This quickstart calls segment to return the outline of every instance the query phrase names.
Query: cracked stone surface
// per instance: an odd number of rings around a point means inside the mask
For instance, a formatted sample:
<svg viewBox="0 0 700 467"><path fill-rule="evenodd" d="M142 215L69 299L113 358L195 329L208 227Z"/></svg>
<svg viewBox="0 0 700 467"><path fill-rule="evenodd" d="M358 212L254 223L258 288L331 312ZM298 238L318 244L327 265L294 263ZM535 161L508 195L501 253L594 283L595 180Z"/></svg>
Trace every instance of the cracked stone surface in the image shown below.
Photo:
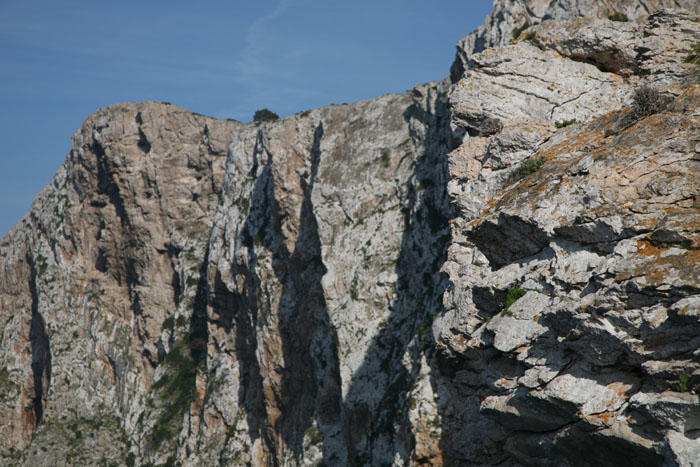
<svg viewBox="0 0 700 467"><path fill-rule="evenodd" d="M677 95L662 112L630 123L626 105L585 112L584 122L549 131L535 131L517 108L512 120L503 122L501 132L484 136L480 128L493 126L487 119L504 118L495 99L487 104L455 85L449 99L458 123L479 136L468 139L449 156L452 179L447 188L460 214L451 221L452 239L444 269L451 281L444 297L446 312L433 326L446 374L453 375L449 398L455 402L453 419L489 435L474 436L471 449L455 449L450 457L464 463L495 462L531 465L692 465L696 462L698 398L698 342L697 299L700 288L699 235L697 202L700 164L695 149L699 122L700 88L668 70L659 81L650 73L644 76L657 83L674 79L667 92ZM684 13L654 13L646 23L624 26L631 38L621 35L617 53L624 54L634 32L687 21ZM579 23L612 25L602 18L546 22L536 28L540 47L554 46L549 30L563 31ZM475 65L487 54L508 59L490 58L488 63L510 63L533 48L515 44L473 55ZM502 135L522 133L520 152L501 150L503 164L485 164ZM586 48L582 39L579 50L560 44L560 60L578 60L587 53L600 53L596 47ZM542 168L529 175L508 176L523 159L543 160ZM525 294L504 312L506 291L517 287L526 290ZM465 84L472 77L483 83L478 65L464 73ZM685 43L698 40L696 23L686 29ZM621 89L636 82L638 75L622 80ZM524 95L533 91L532 80L519 91ZM548 115L533 105L543 123ZM507 80L521 73L516 65ZM672 45L661 56L676 54ZM501 81L493 80L487 85L501 87ZM484 111L485 120L472 117ZM627 70L640 70L630 62ZM565 67L574 75L578 67Z"/></svg>
<svg viewBox="0 0 700 467"><path fill-rule="evenodd" d="M307 465L497 465L501 466L698 465L700 426L700 135L700 85L691 83L691 66L682 62L692 43L700 42L697 1L498 0L484 26L460 41L450 80L419 85L406 93L308 111L273 122L247 124L204 117L167 103L119 104L94 112L77 132L65 164L35 200L32 209L0 243L0 424L2 465ZM668 102L661 112L641 118L632 117L632 93L643 83L656 87ZM506 307L508 292L520 288L520 297ZM627 14L627 23L607 19L615 12Z"/></svg>

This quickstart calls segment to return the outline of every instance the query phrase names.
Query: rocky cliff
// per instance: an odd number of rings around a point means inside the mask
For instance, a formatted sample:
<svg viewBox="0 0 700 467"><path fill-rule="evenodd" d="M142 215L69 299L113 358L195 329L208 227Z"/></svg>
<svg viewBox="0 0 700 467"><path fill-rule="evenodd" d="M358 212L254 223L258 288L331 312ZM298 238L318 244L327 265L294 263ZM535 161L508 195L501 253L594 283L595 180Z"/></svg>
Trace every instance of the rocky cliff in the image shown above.
<svg viewBox="0 0 700 467"><path fill-rule="evenodd" d="M94 113L74 136L72 150L51 184L38 195L31 210L0 243L0 396L3 463L11 465L550 465L696 465L700 455L700 355L700 86L693 65L683 62L700 38L700 6L694 1L553 1L497 1L484 26L460 41L450 80L417 86L405 94L308 111L274 122L245 124L203 117L166 103L118 104Z"/></svg>

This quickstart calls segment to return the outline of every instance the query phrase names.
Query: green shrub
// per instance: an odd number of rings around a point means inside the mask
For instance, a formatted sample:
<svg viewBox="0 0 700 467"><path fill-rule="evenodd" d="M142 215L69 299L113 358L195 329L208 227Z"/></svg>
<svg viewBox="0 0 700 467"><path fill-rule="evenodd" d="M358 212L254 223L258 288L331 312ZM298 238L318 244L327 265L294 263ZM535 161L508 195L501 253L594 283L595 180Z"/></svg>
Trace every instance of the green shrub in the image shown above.
<svg viewBox="0 0 700 467"><path fill-rule="evenodd" d="M505 308L505 309L501 311L501 316L514 316L513 312L508 308Z"/></svg>
<svg viewBox="0 0 700 467"><path fill-rule="evenodd" d="M507 293L505 307L503 312L511 316L513 315L512 311L508 308L519 299L527 293L527 291L519 288L511 288Z"/></svg>
<svg viewBox="0 0 700 467"><path fill-rule="evenodd" d="M536 172L543 166L547 159L541 156L540 158L528 159L522 162L521 165L512 172L507 180L510 182L521 179L531 174Z"/></svg>
<svg viewBox="0 0 700 467"><path fill-rule="evenodd" d="M700 43L697 43L691 46L691 52L685 57L684 62L695 66L693 70L693 74L700 82Z"/></svg>
<svg viewBox="0 0 700 467"><path fill-rule="evenodd" d="M515 28L512 33L512 35L513 39L517 39L521 34L521 33L527 29L531 26L528 20L524 24L519 27Z"/></svg>
<svg viewBox="0 0 700 467"><path fill-rule="evenodd" d="M689 382L690 378L690 375L684 374L680 375L679 374L678 380L674 381L676 385L677 390L680 392L689 392L690 390Z"/></svg>
<svg viewBox="0 0 700 467"><path fill-rule="evenodd" d="M559 128L563 128L573 124L578 123L576 119L571 119L569 120L563 120L560 122L555 122L555 127L559 129Z"/></svg>
<svg viewBox="0 0 700 467"><path fill-rule="evenodd" d="M264 109L257 110L254 115L253 122L268 122L278 120L279 116L275 113L266 108L262 108Z"/></svg>
<svg viewBox="0 0 700 467"><path fill-rule="evenodd" d="M388 168L390 164L390 151L387 149L383 149L381 155L381 161L384 168Z"/></svg>
<svg viewBox="0 0 700 467"><path fill-rule="evenodd" d="M627 22L630 20L629 19L625 13L616 11L613 14L608 16L608 19L619 22Z"/></svg>
<svg viewBox="0 0 700 467"><path fill-rule="evenodd" d="M700 65L700 43L698 43L691 46L691 53L686 56L684 60L685 64L686 63L697 65Z"/></svg>
<svg viewBox="0 0 700 467"><path fill-rule="evenodd" d="M10 373L7 367L3 367L0 371L0 400L3 400L13 395L9 393L12 393L18 386L11 380Z"/></svg>
<svg viewBox="0 0 700 467"><path fill-rule="evenodd" d="M47 260L47 258L40 254L39 254L37 258L37 263L39 267L38 271L39 275L39 276L43 276L46 272L48 267Z"/></svg>
<svg viewBox="0 0 700 467"><path fill-rule="evenodd" d="M148 438L151 447L157 448L165 441L173 438L178 430L176 423L181 420L195 396L195 387L197 367L190 350L188 340L184 339L176 343L166 357L164 363L168 368L161 378L152 385L152 390L157 392L163 403L161 412Z"/></svg>
<svg viewBox="0 0 700 467"><path fill-rule="evenodd" d="M162 330L171 330L173 329L175 325L175 321L173 317L171 316L167 318L166 318L162 324Z"/></svg>

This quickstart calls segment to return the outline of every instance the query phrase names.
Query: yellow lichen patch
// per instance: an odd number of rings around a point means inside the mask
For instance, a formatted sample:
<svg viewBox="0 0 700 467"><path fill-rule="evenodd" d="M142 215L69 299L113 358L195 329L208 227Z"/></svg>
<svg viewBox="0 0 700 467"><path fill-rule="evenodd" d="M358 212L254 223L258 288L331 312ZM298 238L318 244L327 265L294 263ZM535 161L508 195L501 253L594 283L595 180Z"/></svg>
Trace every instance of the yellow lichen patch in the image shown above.
<svg viewBox="0 0 700 467"><path fill-rule="evenodd" d="M688 285L697 286L700 282L700 250L686 250L676 249L679 253L672 252L670 248L657 247L645 240L639 240L638 245L638 254L648 259L642 263L637 265L632 273L633 276L644 276L647 284L653 286L672 283L677 286Z"/></svg>
<svg viewBox="0 0 700 467"><path fill-rule="evenodd" d="M647 240L638 240L637 243L638 250L637 253L643 256L652 257L660 257L661 253L669 249L668 248L658 247L654 246L652 243Z"/></svg>
<svg viewBox="0 0 700 467"><path fill-rule="evenodd" d="M604 412L599 414L590 414L587 418L588 421L594 425L599 426L605 425L606 426L611 426L611 414L608 412Z"/></svg>
<svg viewBox="0 0 700 467"><path fill-rule="evenodd" d="M628 398L627 394L633 385L620 382L614 382L607 385L606 387L614 391L618 398L622 398L626 399ZM614 399L610 402L614 404Z"/></svg>

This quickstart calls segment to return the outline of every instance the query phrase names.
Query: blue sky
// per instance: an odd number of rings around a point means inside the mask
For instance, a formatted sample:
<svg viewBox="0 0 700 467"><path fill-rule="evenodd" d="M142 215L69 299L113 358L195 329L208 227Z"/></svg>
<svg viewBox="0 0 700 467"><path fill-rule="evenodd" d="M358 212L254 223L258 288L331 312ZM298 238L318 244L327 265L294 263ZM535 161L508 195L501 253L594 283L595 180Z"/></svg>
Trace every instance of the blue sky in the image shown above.
<svg viewBox="0 0 700 467"><path fill-rule="evenodd" d="M134 2L0 0L0 238L31 208L31 200L48 183L70 150L70 137L94 110L117 102L154 100L171 102L204 115L250 121L255 110L266 107L282 116L334 103L350 102L408 90L414 85L448 76L457 40L480 26L491 9L491 0L432 1L426 0L357 0L350 2L311 0L204 1Z"/></svg>

